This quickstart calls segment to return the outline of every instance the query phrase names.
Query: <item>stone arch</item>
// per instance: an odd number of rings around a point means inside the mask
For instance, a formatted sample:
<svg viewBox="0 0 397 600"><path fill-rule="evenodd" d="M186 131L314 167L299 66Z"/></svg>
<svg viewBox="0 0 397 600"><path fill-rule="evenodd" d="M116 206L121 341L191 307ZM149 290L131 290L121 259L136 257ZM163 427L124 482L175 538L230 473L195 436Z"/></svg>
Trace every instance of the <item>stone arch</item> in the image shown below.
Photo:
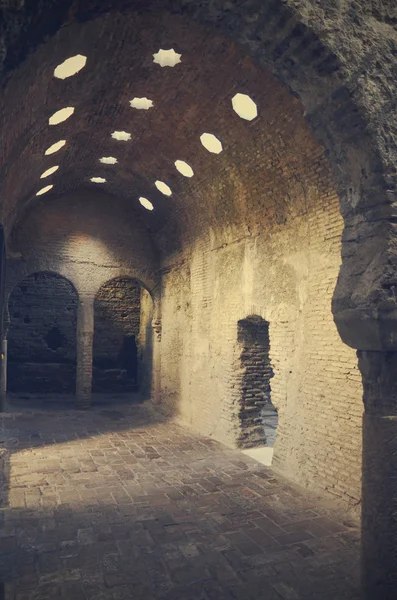
<svg viewBox="0 0 397 600"><path fill-rule="evenodd" d="M93 392L135 392L143 388L148 392L152 362L152 323L154 307L153 298L146 286L139 280L130 276L119 275L103 283L97 291L94 302L93 370Z"/></svg>
<svg viewBox="0 0 397 600"><path fill-rule="evenodd" d="M8 301L9 324L8 337L8 388L9 392L40 393L74 393L76 381L76 333L78 302L78 294L72 283L66 278L58 273L47 271L39 271L31 274L19 281L11 291Z"/></svg>
<svg viewBox="0 0 397 600"><path fill-rule="evenodd" d="M51 6L37 6L34 15L21 9L16 17L14 13L6 14L3 27L4 44L8 49L4 66L5 72L13 68L47 36L55 33L62 24L94 19L98 14L136 8L160 12L183 13L209 27L215 26L242 45L260 62L270 66L275 74L300 98L306 109L306 116L318 138L327 149L337 185L346 227L343 263L334 300L335 317L341 335L346 342L354 347L376 350L393 347L393 319L383 311L378 311L374 304L395 304L388 283L391 274L387 264L387 245L391 232L392 203L395 186L395 172L393 168L393 144L383 126L385 115L393 112L386 86L392 81L392 67L384 75L385 86L374 85L379 62L386 53L391 65L396 62L387 46L392 36L390 8L386 2L379 7L361 8L355 4L351 11L349 3L338 12L332 6L324 8L314 5L298 6L290 0L286 2L279 0L264 3L256 0L243 4L235 0L226 5L220 0L208 0L199 4L180 1L155 0L141 4L127 0L114 3L102 2L93 5L77 1L66 3L60 13ZM356 323L364 317L368 326L365 337ZM367 39L372 53L363 51L366 45L358 44L359 35ZM374 25L384 26L383 37L375 34ZM42 24L39 30L34 26L39 15ZM361 31L353 27L355 19L360 21ZM338 22L338 27L328 28L329 22ZM363 65L367 75L362 77ZM358 270L357 263L365 268Z"/></svg>
<svg viewBox="0 0 397 600"><path fill-rule="evenodd" d="M247 2L212 0L196 3L181 0L172 3L162 0L151 2L89 3L69 0L60 10L53 4L36 3L29 11L23 6L9 13L3 23L3 45L10 50L4 53L7 68L11 68L48 35L55 33L63 23L94 18L99 12L136 7L142 9L183 11L208 25L215 25L249 49L252 55L271 66L276 74L303 102L308 120L319 139L327 149L337 185L345 224L341 269L333 303L335 318L342 339L351 346L366 352L375 372L367 366L363 372L369 386L363 399L376 405L372 396L379 382L377 375L379 351L397 351L397 303L395 294L396 272L396 254L393 250L395 210L396 171L394 165L397 129L394 103L396 59L395 46L395 9L391 1L357 3L351 0L341 3L322 3L275 0L267 2L256 0ZM374 556L384 565L374 579L375 598L377 583L383 577L390 582L389 570L395 576L395 567L391 563L397 530L390 519L383 519L383 536L378 531L372 538L388 542L375 544ZM385 449L394 438L387 428L382 435L370 422L368 473L381 473L389 455L381 462L376 460L376 447L379 441ZM380 385L379 394L386 396L381 414L396 416L394 395ZM366 509L371 531L377 531L374 516L385 508L382 504L380 511ZM379 594L392 598L394 592L386 582ZM381 356L384 370L389 368L386 358ZM395 497L395 488L387 491L390 498ZM380 489L374 480L372 488ZM390 515L392 510L385 500Z"/></svg>

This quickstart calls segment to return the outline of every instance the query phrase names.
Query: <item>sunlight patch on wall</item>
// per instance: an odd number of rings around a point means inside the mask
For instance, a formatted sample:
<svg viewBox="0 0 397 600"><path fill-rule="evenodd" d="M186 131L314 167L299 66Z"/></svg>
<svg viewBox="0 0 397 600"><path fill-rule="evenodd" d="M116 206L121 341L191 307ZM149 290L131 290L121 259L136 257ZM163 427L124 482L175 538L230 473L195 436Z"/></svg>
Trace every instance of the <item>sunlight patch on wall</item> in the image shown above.
<svg viewBox="0 0 397 600"><path fill-rule="evenodd" d="M66 142L66 140L59 140L59 141L55 143L51 146L45 151L45 155L50 155L60 150L61 148L65 146Z"/></svg>
<svg viewBox="0 0 397 600"><path fill-rule="evenodd" d="M40 196L40 195L44 194L49 191L54 187L53 184L50 184L39 190L36 194L36 196Z"/></svg>
<svg viewBox="0 0 397 600"><path fill-rule="evenodd" d="M165 66L173 67L177 64L181 62L181 54L176 53L174 49L165 50L161 48L157 53L153 54L153 58L154 58L153 62L160 65L162 67L167 67Z"/></svg>
<svg viewBox="0 0 397 600"><path fill-rule="evenodd" d="M247 94L237 93L232 99L232 105L235 112L243 119L250 121L256 118L258 113L256 104Z"/></svg>
<svg viewBox="0 0 397 600"><path fill-rule="evenodd" d="M190 165L184 161L180 160L176 160L174 164L176 168L180 173L186 177L192 177L194 174L194 172Z"/></svg>
<svg viewBox="0 0 397 600"><path fill-rule="evenodd" d="M130 133L123 131L114 131L111 135L112 138L121 141L127 141L131 139L131 133Z"/></svg>
<svg viewBox="0 0 397 600"><path fill-rule="evenodd" d="M219 154L223 149L222 144L218 138L214 135L209 133L204 133L200 136L200 140L202 144L208 151L212 153Z"/></svg>
<svg viewBox="0 0 397 600"><path fill-rule="evenodd" d="M159 180L158 179L155 183L156 188L162 193L167 196L171 196L172 195L172 191L168 185L164 182Z"/></svg>
<svg viewBox="0 0 397 600"><path fill-rule="evenodd" d="M148 210L152 211L154 208L153 204L146 198L144 197L140 197L139 200L142 206Z"/></svg>
<svg viewBox="0 0 397 600"><path fill-rule="evenodd" d="M49 124L51 125L55 125L63 122L66 120L74 113L75 109L74 107L66 107L62 109L61 109L53 114L49 119Z"/></svg>
<svg viewBox="0 0 397 600"><path fill-rule="evenodd" d="M40 179L46 178L54 173L59 169L59 165L55 166L54 166L48 169L44 172L42 174L40 177Z"/></svg>
<svg viewBox="0 0 397 600"><path fill-rule="evenodd" d="M130 106L139 110L147 110L154 106L153 101L145 97L140 98L136 97L134 99L130 101Z"/></svg>
<svg viewBox="0 0 397 600"><path fill-rule="evenodd" d="M101 157L98 161L104 164L115 164L118 162L117 158L110 156L106 157Z"/></svg>
<svg viewBox="0 0 397 600"><path fill-rule="evenodd" d="M87 60L86 56L78 54L67 59L56 67L54 71L54 76L62 80L72 76L79 72L85 65Z"/></svg>

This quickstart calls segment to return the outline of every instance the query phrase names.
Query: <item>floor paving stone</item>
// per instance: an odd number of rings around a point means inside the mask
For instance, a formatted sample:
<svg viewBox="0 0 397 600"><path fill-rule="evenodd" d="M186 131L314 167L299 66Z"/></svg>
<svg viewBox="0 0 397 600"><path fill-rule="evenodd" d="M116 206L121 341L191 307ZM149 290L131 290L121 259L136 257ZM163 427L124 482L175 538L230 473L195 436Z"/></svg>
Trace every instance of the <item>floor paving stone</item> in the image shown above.
<svg viewBox="0 0 397 600"><path fill-rule="evenodd" d="M315 496L301 492L265 467L237 451L228 449L209 439L200 437L162 418L148 405L131 405L112 399L113 404L98 405L88 411L79 411L62 404L50 405L32 401L29 409L17 402L0 419L4 467L0 516L0 580L5 584L5 600L251 600L329 600L358 599L358 556L359 528L354 519L324 504Z"/></svg>

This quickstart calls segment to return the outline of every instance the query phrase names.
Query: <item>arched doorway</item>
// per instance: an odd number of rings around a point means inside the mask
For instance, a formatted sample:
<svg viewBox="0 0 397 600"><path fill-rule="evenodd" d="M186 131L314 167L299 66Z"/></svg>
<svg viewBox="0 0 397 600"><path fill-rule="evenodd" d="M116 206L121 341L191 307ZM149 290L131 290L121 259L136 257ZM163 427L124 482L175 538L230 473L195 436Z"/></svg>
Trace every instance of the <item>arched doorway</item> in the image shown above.
<svg viewBox="0 0 397 600"><path fill-rule="evenodd" d="M50 272L38 272L28 276L12 290L8 303L10 319L8 338L8 391L19 393L74 393L76 382L76 330L78 297L73 285L65 278L58 274Z"/></svg>
<svg viewBox="0 0 397 600"><path fill-rule="evenodd" d="M269 323L259 316L250 316L238 321L238 340L241 350L240 358L241 378L241 401L239 413L240 433L238 440L238 445L243 448L253 448L259 446L273 447L275 440L278 421L278 413L271 400L271 388L270 381L274 374L270 362L270 352Z"/></svg>
<svg viewBox="0 0 397 600"><path fill-rule="evenodd" d="M93 378L93 392L134 392L146 387L148 380L147 376L151 369L151 332L152 300L150 294L143 288L139 282L128 277L119 277L106 282L99 290L96 296L94 304Z"/></svg>

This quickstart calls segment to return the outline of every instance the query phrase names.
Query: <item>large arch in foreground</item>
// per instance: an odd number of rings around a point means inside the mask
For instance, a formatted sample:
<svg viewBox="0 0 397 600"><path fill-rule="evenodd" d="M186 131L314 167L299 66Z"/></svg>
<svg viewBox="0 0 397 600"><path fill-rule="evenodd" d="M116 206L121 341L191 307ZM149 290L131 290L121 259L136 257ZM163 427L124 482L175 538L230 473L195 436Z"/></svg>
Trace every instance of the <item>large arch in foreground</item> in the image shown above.
<svg viewBox="0 0 397 600"><path fill-rule="evenodd" d="M326 9L314 3L277 2L230 2L172 3L173 12L184 10L186 14L209 25L215 24L239 43L245 43L251 54L268 65L301 99L313 131L326 148L333 171L345 224L342 255L343 262L333 304L336 323L345 342L359 350L364 383L365 422L364 453L364 500L363 525L368 597L392 598L396 577L394 556L397 532L392 516L396 483L389 470L396 460L392 451L395 434L395 381L393 358L396 347L396 301L394 290L396 279L396 255L394 251L395 185L396 118L393 97L396 60L393 48L395 13L391 2L371 3L360 7L352 2L347 2L341 14L331 2ZM13 67L48 34L53 34L64 23L95 18L97 10L144 8L142 3L95 3L71 2L65 4L62 14L52 4L37 12L13 13L3 23L3 38L10 47L5 67ZM11 206L3 213L6 226L16 215L15 207ZM144 3L153 11L171 7L167 2Z"/></svg>

